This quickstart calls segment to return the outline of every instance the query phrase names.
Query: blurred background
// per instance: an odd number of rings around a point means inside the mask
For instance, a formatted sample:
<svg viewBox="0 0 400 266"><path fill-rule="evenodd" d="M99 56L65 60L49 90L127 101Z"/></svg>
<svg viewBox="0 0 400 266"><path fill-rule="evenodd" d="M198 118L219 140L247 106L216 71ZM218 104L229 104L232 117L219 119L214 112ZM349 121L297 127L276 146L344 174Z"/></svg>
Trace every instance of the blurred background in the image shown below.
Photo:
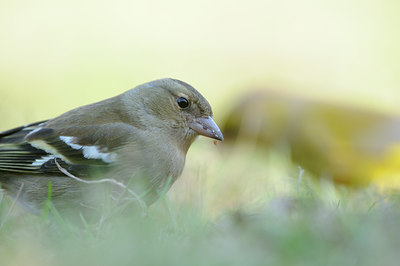
<svg viewBox="0 0 400 266"><path fill-rule="evenodd" d="M0 130L53 117L75 107L116 95L137 85L158 78L171 77L183 80L193 85L209 100L214 110L215 119L228 139L214 147L209 141L201 140L190 150L184 176L173 190L188 190L193 182L202 183L218 197L222 192L217 189L222 170L227 168L222 159L234 149L236 156L232 164L240 168L219 183L232 198L243 196L244 191L252 196L255 188L261 196L271 185L259 186L261 177L267 179L278 176L286 176L279 167L292 167L295 181L299 165L310 176L352 186L364 186L372 182L383 187L396 187L400 176L400 56L399 1L346 1L342 0L308 1L182 1L178 0L164 1L29 1L20 0L0 2ZM250 168L255 171L254 178L246 175ZM247 154L255 155L250 159L240 159ZM261 163L255 168L251 168L255 160ZM228 178L233 187L226 186Z"/></svg>
<svg viewBox="0 0 400 266"><path fill-rule="evenodd" d="M133 261L151 265L398 265L399 229L400 117L400 1L290 0L276 1L264 0L142 1L126 0L104 1L84 0L52 1L2 0L0 4L0 131L24 124L54 117L72 108L114 96L142 83L165 77L181 79L196 87L211 102L216 120L227 140L215 146L210 139L199 138L189 151L184 172L163 200L153 205L145 219L134 219L135 214L127 215L120 204L106 201L99 220L91 220L81 215L83 225L78 228L51 208L54 219L46 219L46 208L41 217L33 216L15 207L11 199L0 196L0 263L7 265L95 265L108 264L131 265Z"/></svg>

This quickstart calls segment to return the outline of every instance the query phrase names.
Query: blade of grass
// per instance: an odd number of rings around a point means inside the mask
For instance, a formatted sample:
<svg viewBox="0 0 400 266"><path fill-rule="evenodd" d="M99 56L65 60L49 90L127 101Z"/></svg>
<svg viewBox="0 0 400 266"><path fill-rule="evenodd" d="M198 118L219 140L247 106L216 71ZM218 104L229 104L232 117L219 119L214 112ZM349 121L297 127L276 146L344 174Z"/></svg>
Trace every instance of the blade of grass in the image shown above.
<svg viewBox="0 0 400 266"><path fill-rule="evenodd" d="M42 210L42 217L41 215L42 222L46 220L48 216L49 211L48 204L51 200L52 194L52 183L50 180L48 183L48 189L47 198Z"/></svg>

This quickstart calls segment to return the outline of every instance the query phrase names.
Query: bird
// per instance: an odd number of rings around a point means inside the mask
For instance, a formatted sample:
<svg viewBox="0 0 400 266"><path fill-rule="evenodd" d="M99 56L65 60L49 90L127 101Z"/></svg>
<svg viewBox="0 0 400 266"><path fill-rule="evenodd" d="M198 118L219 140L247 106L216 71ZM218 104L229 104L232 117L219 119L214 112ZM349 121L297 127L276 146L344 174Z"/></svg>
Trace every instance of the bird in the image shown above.
<svg viewBox="0 0 400 266"><path fill-rule="evenodd" d="M275 151L282 153L292 161L295 166L299 166L312 176L320 179L331 180L336 184L357 188L372 185L383 188L400 188L400 117L395 114L387 114L356 106L342 103L336 103L288 94L264 88L260 90L246 90L246 94L241 97L223 119L222 129L227 142L223 147L229 147L233 140L255 146L260 150L268 152Z"/></svg>
<svg viewBox="0 0 400 266"><path fill-rule="evenodd" d="M87 206L85 195L89 195L94 189L92 185L103 180L122 186L130 184L128 190L147 206L155 202L162 191L168 190L183 171L187 151L195 139L200 135L221 141L225 140L213 117L212 108L206 99L193 87L187 83L176 79L164 78L145 83L114 97L73 109L52 119L29 124L8 130L0 133L0 183L5 193L13 198L25 209L39 215L49 197L56 207L60 208L77 205Z"/></svg>

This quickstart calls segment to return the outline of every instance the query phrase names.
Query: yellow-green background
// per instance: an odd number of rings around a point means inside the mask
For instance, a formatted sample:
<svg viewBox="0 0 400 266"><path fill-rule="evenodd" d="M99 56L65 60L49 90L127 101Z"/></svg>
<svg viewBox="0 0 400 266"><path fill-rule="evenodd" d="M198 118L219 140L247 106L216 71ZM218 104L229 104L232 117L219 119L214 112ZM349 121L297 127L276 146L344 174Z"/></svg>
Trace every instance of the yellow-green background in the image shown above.
<svg viewBox="0 0 400 266"><path fill-rule="evenodd" d="M243 1L154 1L1 1L0 6L0 130L26 123L55 116L74 107L115 95L141 83L164 77L173 77L187 81L200 90L209 100L213 106L217 122L221 119L234 100L240 98L241 92L255 88L267 88L368 107L386 112L400 113L400 58L399 1L257 1L253 0Z"/></svg>

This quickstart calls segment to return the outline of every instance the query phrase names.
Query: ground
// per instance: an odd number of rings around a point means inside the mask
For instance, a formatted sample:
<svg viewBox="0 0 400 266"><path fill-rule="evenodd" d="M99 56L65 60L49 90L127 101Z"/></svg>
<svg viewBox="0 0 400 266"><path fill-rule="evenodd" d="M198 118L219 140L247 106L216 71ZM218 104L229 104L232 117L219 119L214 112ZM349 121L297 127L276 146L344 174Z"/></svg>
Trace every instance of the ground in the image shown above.
<svg viewBox="0 0 400 266"><path fill-rule="evenodd" d="M214 146L211 141L202 139L192 147L188 155L188 161L182 177L162 199L149 208L145 216L140 213L127 213L119 206L102 210L101 217L90 221L82 215L79 221L71 221L50 204L41 216L34 216L14 206L11 199L3 198L0 207L1 234L0 255L2 265L303 265L397 265L399 257L400 233L398 226L400 215L398 194L394 191L380 191L372 186L358 189L337 186L326 180L314 180L308 173L289 161L285 155L272 152L265 152L249 146L237 146L227 151L221 144Z"/></svg>

